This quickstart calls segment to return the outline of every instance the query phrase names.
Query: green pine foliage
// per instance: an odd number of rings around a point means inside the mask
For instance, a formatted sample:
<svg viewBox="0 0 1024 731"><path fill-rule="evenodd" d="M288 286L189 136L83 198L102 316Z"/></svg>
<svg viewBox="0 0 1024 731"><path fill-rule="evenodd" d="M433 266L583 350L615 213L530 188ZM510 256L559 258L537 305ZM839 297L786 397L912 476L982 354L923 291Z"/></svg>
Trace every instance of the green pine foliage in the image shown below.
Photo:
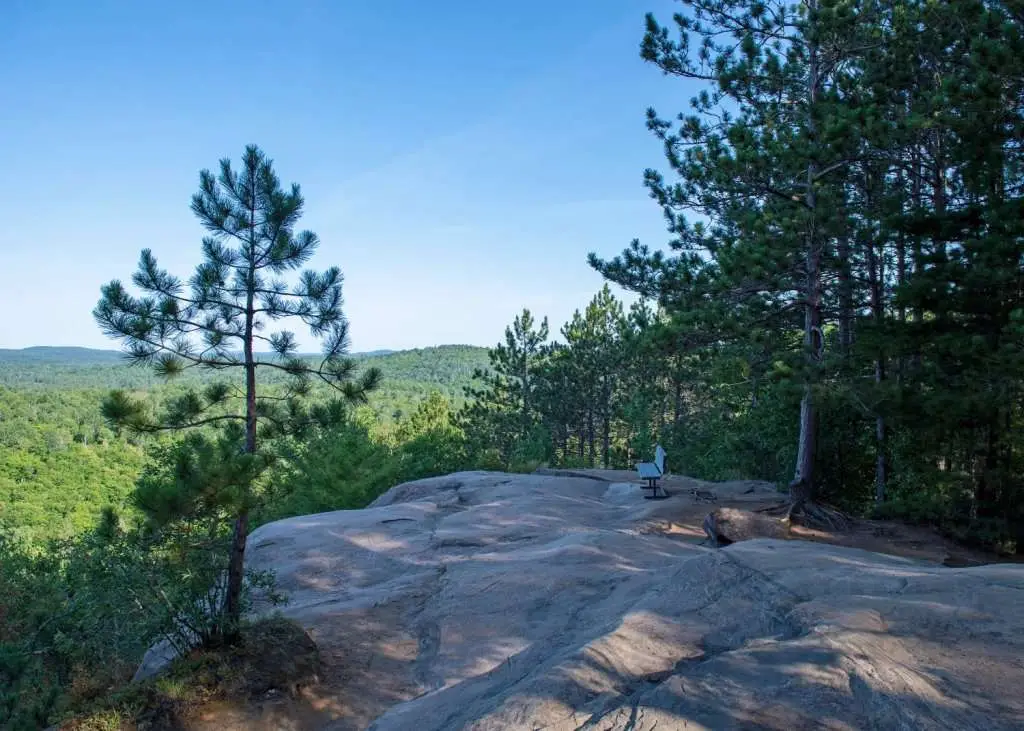
<svg viewBox="0 0 1024 731"><path fill-rule="evenodd" d="M270 160L255 146L248 146L237 170L227 158L221 160L218 175L204 169L190 208L208 234L202 241L202 260L186 281L160 268L151 250L143 249L132 282L137 294L116 279L105 285L93 315L105 335L121 341L128 361L169 380L191 371L234 376L191 385L163 399L158 408L122 389L112 390L102 405L103 416L113 425L136 434L189 433L156 458L160 468L143 474L135 494L135 505L146 515L149 530L174 533L188 527L215 537L230 525L225 587L196 638L203 643L238 640L244 588L244 559L251 513L259 506L265 474L289 443L344 421L349 404L362 404L381 381L380 370L370 367L361 372L348 354L348 323L342 311L342 273L337 266L321 271L302 269L318 249L319 239L312 231L295 229L305 206L298 184L283 188ZM323 345L321 356L300 357L295 332L280 326L291 323L303 326ZM284 381L268 392L264 375L270 371ZM316 387L322 391L319 399L311 398Z"/></svg>
<svg viewBox="0 0 1024 731"><path fill-rule="evenodd" d="M666 440L684 467L719 464L712 456L725 444L732 445L732 471L753 474L743 463L764 464L782 485L792 480L794 506L800 507L816 496L850 509L926 519L961 537L1005 548L1024 538L1024 491L1020 460L1021 377L1022 139L1024 124L1021 14L1010 4L966 1L881 3L822 0L799 4L687 0L669 28L649 16L641 56L667 74L701 84L688 112L666 121L651 110L647 125L663 143L670 175L648 170L645 183L666 217L672 237L668 256L636 242L617 259L590 261L606 277L657 302L674 340L666 348L684 350L684 380Z"/></svg>
<svg viewBox="0 0 1024 731"><path fill-rule="evenodd" d="M651 110L647 126L663 144L669 174L648 170L644 181L665 216L671 238L668 253L635 242L617 258L589 260L605 277L643 297L627 314L605 290L561 328L559 341L545 346L531 380L537 395L530 421L544 442L533 454L560 465L629 467L660 442L669 448L669 469L711 479L758 477L789 488L796 517L838 525L842 517L814 504L825 501L854 514L901 516L937 525L956 537L1005 551L1024 543L1024 487L1020 437L1024 305L1020 285L1024 225L1022 23L1014 7L998 3L854 2L823 0L802 4L685 0L669 27L649 16L640 55L664 73L703 85L686 112L666 120ZM489 433L481 416L466 431L494 449L498 419L518 409L514 376L499 362L478 395L475 408L493 414ZM501 449L477 458L507 467L510 456Z"/></svg>
<svg viewBox="0 0 1024 731"><path fill-rule="evenodd" d="M384 427L367 419L353 419L324 432L305 442L287 460L283 460L269 480L270 492L264 508L255 516L258 523L299 515L343 509L362 508L393 486L407 481L457 472L471 467L465 435L458 423L451 403L438 391L433 391L411 413L396 424Z"/></svg>
<svg viewBox="0 0 1024 731"><path fill-rule="evenodd" d="M461 415L462 425L472 444L471 450L478 454L482 464L492 467L508 467L544 455L536 453L540 445L537 440L539 367L545 356L549 330L547 318L537 323L529 309L524 309L505 330L505 340L489 351L489 367L477 369L472 378L481 384L466 388L468 402Z"/></svg>

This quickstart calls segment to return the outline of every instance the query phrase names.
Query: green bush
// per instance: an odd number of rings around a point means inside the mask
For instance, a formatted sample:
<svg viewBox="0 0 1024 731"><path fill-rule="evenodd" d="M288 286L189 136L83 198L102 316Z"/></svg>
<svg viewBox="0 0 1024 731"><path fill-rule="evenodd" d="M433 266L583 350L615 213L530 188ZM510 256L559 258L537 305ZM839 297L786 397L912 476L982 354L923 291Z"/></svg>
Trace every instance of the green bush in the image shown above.
<svg viewBox="0 0 1024 731"><path fill-rule="evenodd" d="M394 427L373 435L369 426L354 419L320 433L296 449L271 472L264 504L255 516L257 524L293 516L344 509L363 508L388 489L403 482L455 472L482 464L470 459L464 434L456 423L449 402L436 391Z"/></svg>
<svg viewBox="0 0 1024 731"><path fill-rule="evenodd" d="M256 525L292 516L363 507L390 485L391 475L397 473L397 466L390 458L390 452L386 446L372 440L365 427L349 422L317 435L271 471L264 502L254 517Z"/></svg>
<svg viewBox="0 0 1024 731"><path fill-rule="evenodd" d="M81 538L49 544L44 551L32 551L0 538L0 594L10 601L0 613L0 728L39 728L70 706L105 693L129 679L146 648L158 634L163 609L137 595L143 582L151 578L139 568L137 548L119 539L111 542L93 532Z"/></svg>
<svg viewBox="0 0 1024 731"><path fill-rule="evenodd" d="M182 525L160 532L122 531L114 514L109 510L98 528L79 537L29 549L6 538L0 538L0 656L0 729L38 729L69 710L103 697L130 680L145 651L156 641L167 640L182 653L197 645L213 644L222 635L220 610L227 554L224 536ZM273 601L281 599L274 591L271 575L250 572L243 601L247 607L251 590L258 588Z"/></svg>
<svg viewBox="0 0 1024 731"><path fill-rule="evenodd" d="M1012 516L990 517L976 515L972 509L972 492L964 479L936 469L928 473L905 472L891 484L892 493L886 501L871 510L871 518L887 520L901 520L912 524L934 526L944 535L964 544L1005 555L1014 555L1022 537L1014 531Z"/></svg>

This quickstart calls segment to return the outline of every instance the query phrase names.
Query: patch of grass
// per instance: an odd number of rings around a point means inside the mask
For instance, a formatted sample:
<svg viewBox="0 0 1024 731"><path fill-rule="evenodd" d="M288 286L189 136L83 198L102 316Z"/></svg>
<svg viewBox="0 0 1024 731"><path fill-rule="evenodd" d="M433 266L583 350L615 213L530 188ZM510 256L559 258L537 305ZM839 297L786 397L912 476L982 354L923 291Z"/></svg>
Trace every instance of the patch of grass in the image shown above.
<svg viewBox="0 0 1024 731"><path fill-rule="evenodd" d="M98 712L81 721L72 727L77 731L122 731L125 727L126 720L120 711L113 710Z"/></svg>
<svg viewBox="0 0 1024 731"><path fill-rule="evenodd" d="M185 678L177 677L160 677L155 682L155 688L157 692L170 699L175 700L187 700L193 692Z"/></svg>
<svg viewBox="0 0 1024 731"><path fill-rule="evenodd" d="M315 643L299 625L278 615L245 626L239 645L220 648L201 648L174 662L163 674L143 682L130 685L73 711L58 727L62 731L170 731L181 727L182 720L204 703L216 699L251 699L274 689L294 696L301 687L316 683L320 657Z"/></svg>

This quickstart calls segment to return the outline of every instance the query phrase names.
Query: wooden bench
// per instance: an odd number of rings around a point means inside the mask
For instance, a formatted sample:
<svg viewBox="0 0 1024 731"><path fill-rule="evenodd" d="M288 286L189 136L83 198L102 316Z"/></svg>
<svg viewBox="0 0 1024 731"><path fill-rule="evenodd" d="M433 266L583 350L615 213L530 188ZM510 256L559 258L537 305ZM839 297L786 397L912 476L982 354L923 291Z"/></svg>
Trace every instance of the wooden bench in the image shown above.
<svg viewBox="0 0 1024 731"><path fill-rule="evenodd" d="M659 486L658 481L665 475L665 465L666 453L660 444L656 446L654 463L636 463L636 469L641 478L649 483L642 489L652 489L652 495L645 495L645 499L663 499L668 497L663 487Z"/></svg>

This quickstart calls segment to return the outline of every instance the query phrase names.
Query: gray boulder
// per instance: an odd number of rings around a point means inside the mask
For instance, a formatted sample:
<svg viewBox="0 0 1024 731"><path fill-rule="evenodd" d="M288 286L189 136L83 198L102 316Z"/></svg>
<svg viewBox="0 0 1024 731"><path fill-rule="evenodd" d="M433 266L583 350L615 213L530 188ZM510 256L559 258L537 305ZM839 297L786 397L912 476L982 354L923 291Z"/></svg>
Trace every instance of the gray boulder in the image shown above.
<svg viewBox="0 0 1024 731"><path fill-rule="evenodd" d="M704 532L712 544L718 546L759 538L768 538L785 539L789 537L789 529L780 519L765 515L735 508L718 508L707 515L703 523Z"/></svg>

